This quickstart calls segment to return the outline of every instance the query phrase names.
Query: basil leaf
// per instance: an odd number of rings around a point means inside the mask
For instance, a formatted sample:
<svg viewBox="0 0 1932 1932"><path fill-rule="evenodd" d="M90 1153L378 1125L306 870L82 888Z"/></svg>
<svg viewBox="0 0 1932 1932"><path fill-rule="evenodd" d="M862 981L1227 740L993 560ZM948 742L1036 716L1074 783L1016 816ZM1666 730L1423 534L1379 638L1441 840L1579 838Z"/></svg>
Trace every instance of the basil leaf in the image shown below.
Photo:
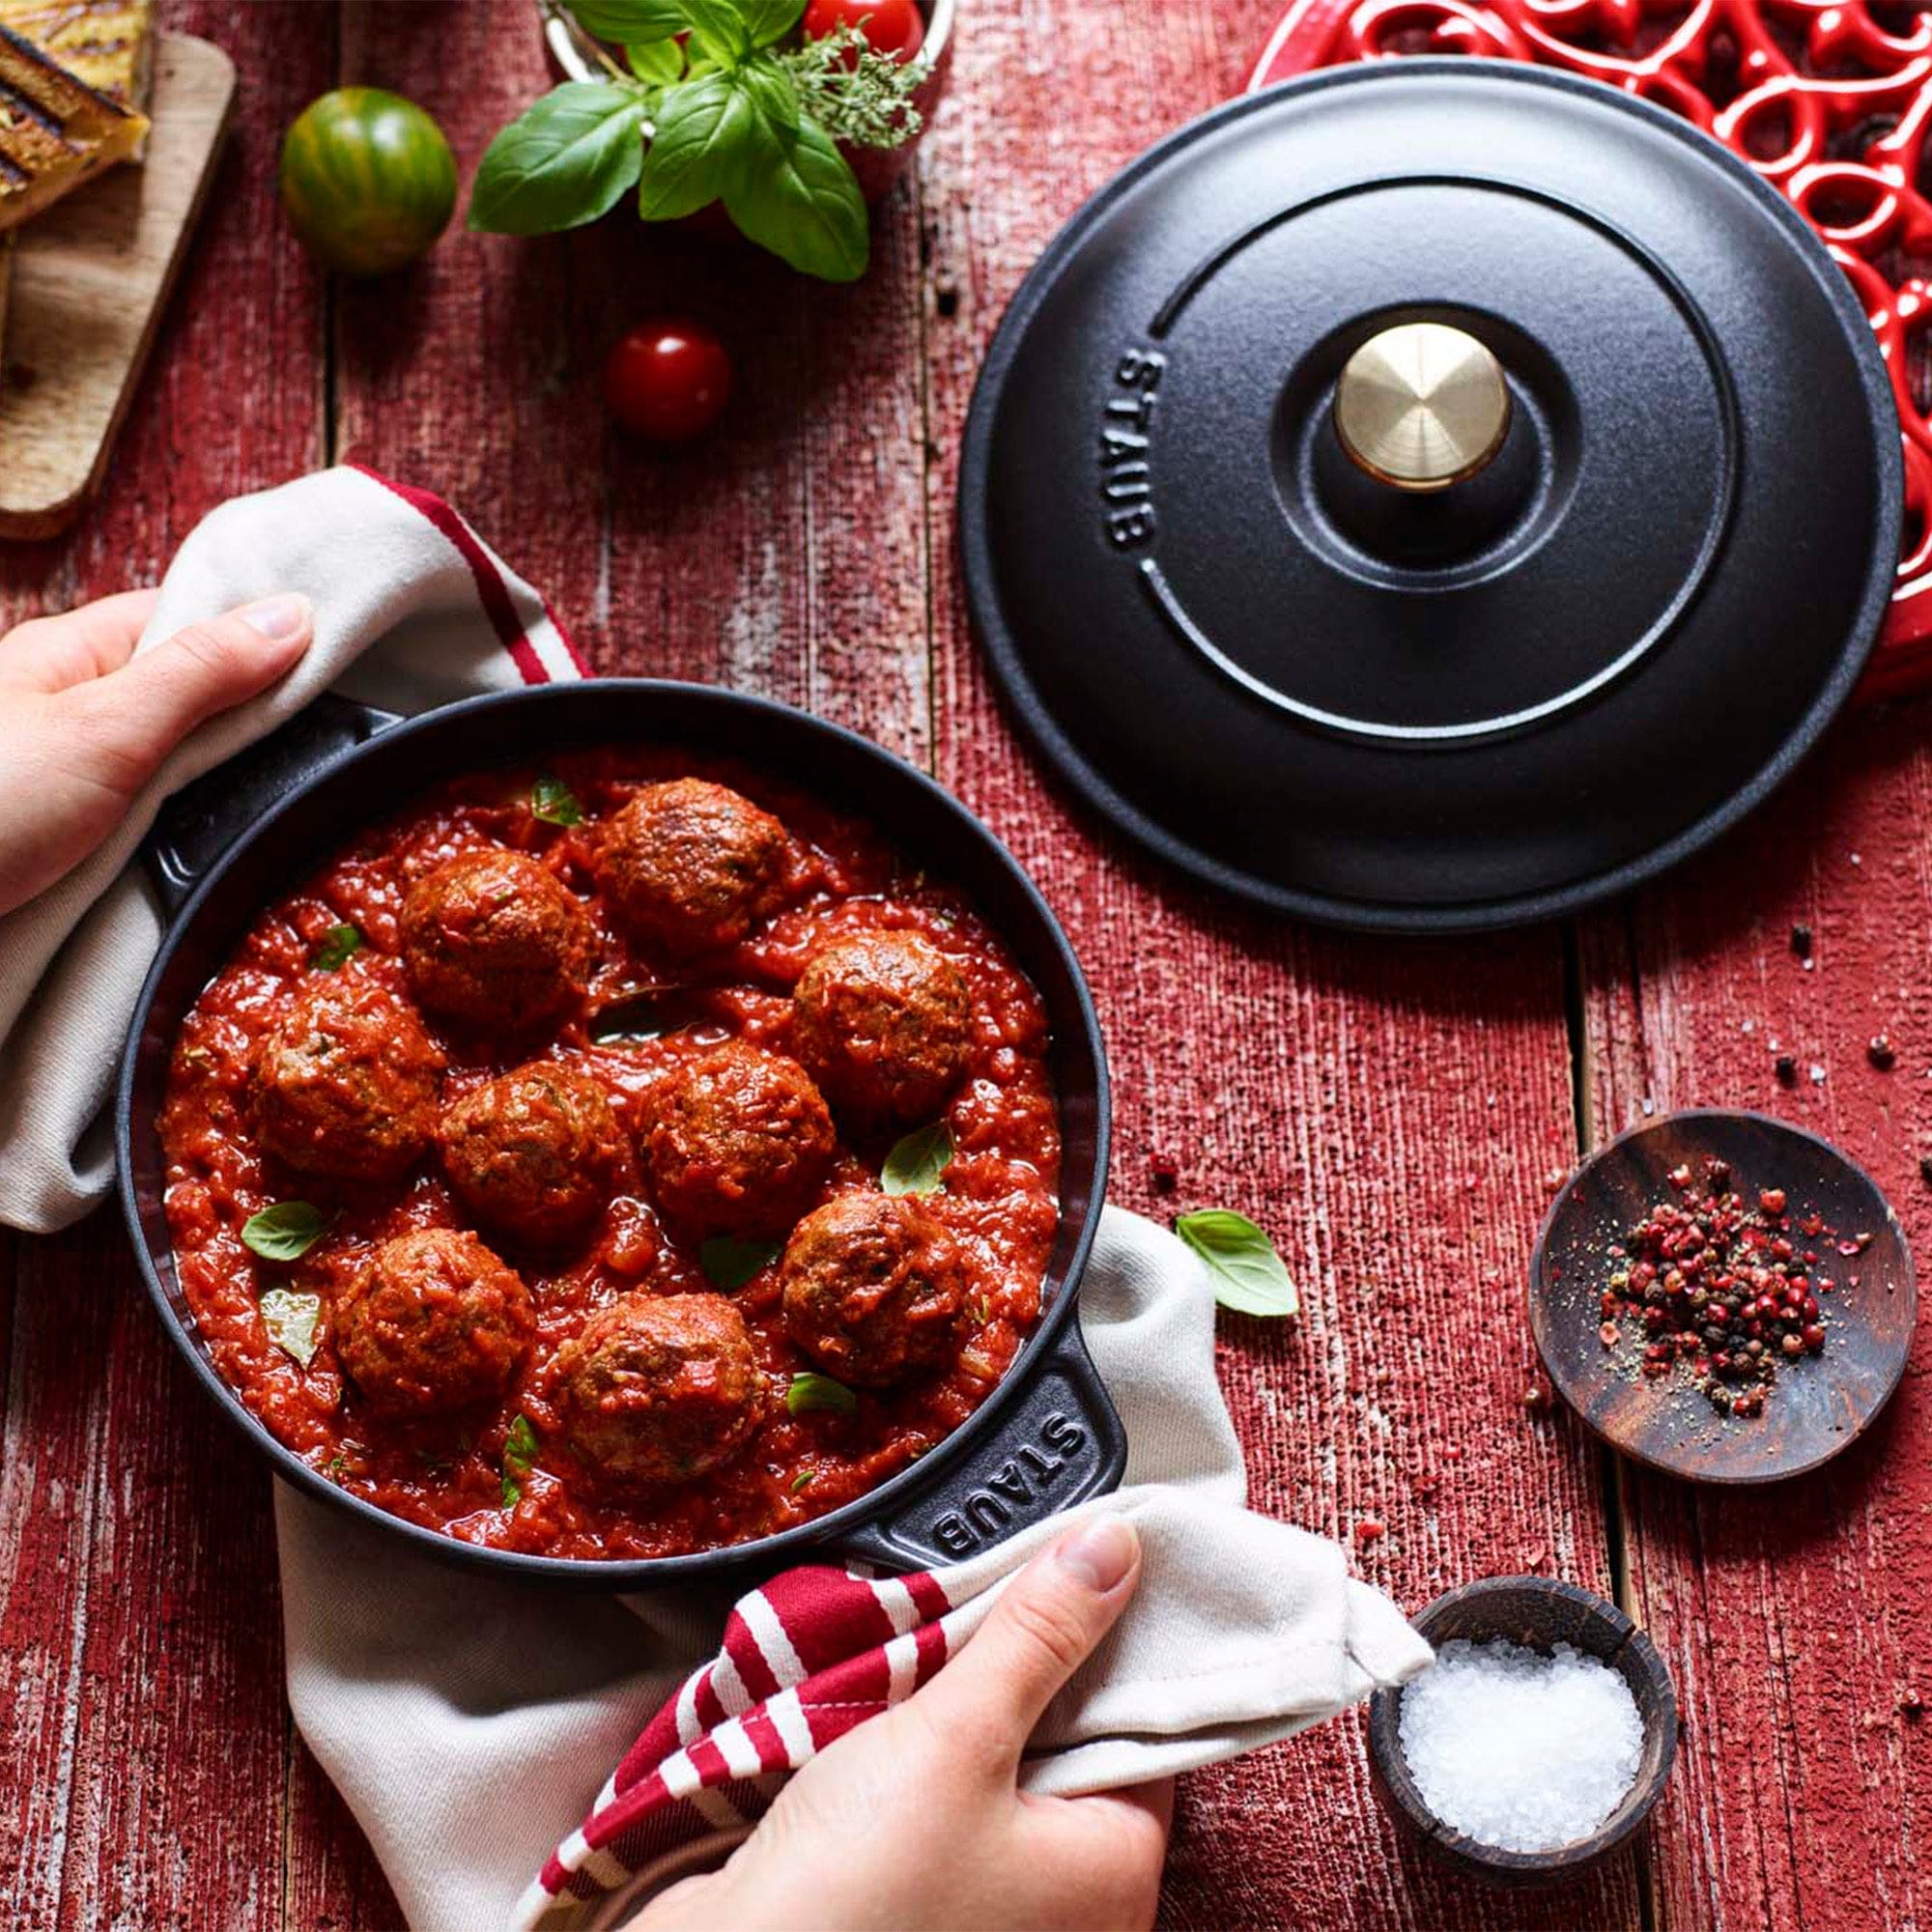
<svg viewBox="0 0 1932 1932"><path fill-rule="evenodd" d="M793 1376L786 1392L786 1406L793 1415L818 1410L846 1414L856 1413L857 1400L852 1390L834 1378L814 1372L803 1372Z"/></svg>
<svg viewBox="0 0 1932 1932"><path fill-rule="evenodd" d="M1206 1263L1217 1302L1234 1311L1259 1317L1291 1317L1299 1314L1298 1293L1267 1236L1249 1218L1232 1210L1208 1209L1179 1216L1175 1223L1176 1234Z"/></svg>
<svg viewBox="0 0 1932 1932"><path fill-rule="evenodd" d="M318 1346L318 1331L322 1309L321 1296L315 1293L273 1287L259 1297L258 1307L270 1340L305 1369L310 1366Z"/></svg>
<svg viewBox="0 0 1932 1932"><path fill-rule="evenodd" d="M567 8L586 33L602 41L629 45L665 42L685 30L686 20L678 0L566 0Z"/></svg>
<svg viewBox="0 0 1932 1932"><path fill-rule="evenodd" d="M943 1177L954 1153L954 1145L947 1122L942 1120L905 1135L889 1151L881 1174L881 1189L889 1196L924 1196L943 1191Z"/></svg>
<svg viewBox="0 0 1932 1932"><path fill-rule="evenodd" d="M327 1226L327 1218L315 1207L303 1200L274 1204L251 1216L242 1226L242 1240L251 1251L267 1260L285 1262L298 1261L318 1240Z"/></svg>
<svg viewBox="0 0 1932 1932"><path fill-rule="evenodd" d="M600 1044L656 1038L693 1025L710 1011L701 993L678 986L654 988L639 988L620 995L599 1009L589 1021L589 1038Z"/></svg>
<svg viewBox="0 0 1932 1932"><path fill-rule="evenodd" d="M816 1471L807 1470L795 1477L790 1486L791 1493L796 1494L805 1489L814 1478Z"/></svg>
<svg viewBox="0 0 1932 1932"><path fill-rule="evenodd" d="M805 10L805 0L741 0L741 12L753 48L770 46L784 39L799 22Z"/></svg>
<svg viewBox="0 0 1932 1932"><path fill-rule="evenodd" d="M582 812L577 797L563 781L554 777L540 776L533 784L530 795L530 809L534 816L543 821L564 827L574 827L582 821Z"/></svg>
<svg viewBox="0 0 1932 1932"><path fill-rule="evenodd" d="M738 69L735 77L755 107L772 123L789 132L797 128L801 111L799 92L790 74L770 56L757 56Z"/></svg>
<svg viewBox="0 0 1932 1932"><path fill-rule="evenodd" d="M332 973L339 970L363 944L362 935L353 923L338 923L327 930L311 955L309 963L312 970Z"/></svg>
<svg viewBox="0 0 1932 1932"><path fill-rule="evenodd" d="M684 76L686 66L684 50L676 41L664 40L650 43L630 43L625 47L626 62L637 78L652 85L668 85L676 83Z"/></svg>
<svg viewBox="0 0 1932 1932"><path fill-rule="evenodd" d="M731 74L717 73L677 85L664 95L641 172L639 193L639 213L646 220L671 219L690 214L724 196L736 181L756 116L753 103Z"/></svg>
<svg viewBox="0 0 1932 1932"><path fill-rule="evenodd" d="M696 45L722 66L732 66L751 50L752 40L746 14L735 0L677 0Z"/></svg>
<svg viewBox="0 0 1932 1932"><path fill-rule="evenodd" d="M502 1457L500 1493L503 1507L513 1507L522 1497L521 1478L527 1475L534 1463L539 1447L535 1433L526 1416L520 1412L513 1421L506 1436Z"/></svg>
<svg viewBox="0 0 1932 1932"><path fill-rule="evenodd" d="M856 180L831 136L813 119L802 114L795 128L787 128L761 111L756 117L735 185L724 193L725 207L742 233L802 271L832 281L852 281L863 273L868 261L868 214Z"/></svg>
<svg viewBox="0 0 1932 1932"><path fill-rule="evenodd" d="M604 82L568 82L544 97L496 136L482 158L472 188L468 222L472 230L526 235L552 232L586 223L604 214L637 180L642 164L643 102L634 88Z"/></svg>
<svg viewBox="0 0 1932 1932"><path fill-rule="evenodd" d="M740 1289L781 1253L781 1243L740 1239L729 1236L718 1236L704 1241L699 1248L699 1264L713 1285L727 1292Z"/></svg>

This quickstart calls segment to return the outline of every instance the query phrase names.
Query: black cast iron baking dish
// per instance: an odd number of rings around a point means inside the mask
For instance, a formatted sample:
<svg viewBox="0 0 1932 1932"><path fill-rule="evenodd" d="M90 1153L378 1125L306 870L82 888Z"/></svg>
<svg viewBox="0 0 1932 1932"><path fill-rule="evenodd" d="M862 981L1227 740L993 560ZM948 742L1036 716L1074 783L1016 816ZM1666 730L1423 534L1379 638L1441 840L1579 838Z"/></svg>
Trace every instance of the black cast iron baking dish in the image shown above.
<svg viewBox="0 0 1932 1932"><path fill-rule="evenodd" d="M1125 1435L1087 1355L1073 1314L1102 1204L1109 1140L1109 1089L1101 1036L1082 972L1054 916L1016 862L981 824L930 779L867 740L786 706L698 685L611 678L477 697L404 722L329 697L171 803L150 844L154 870L173 916L132 1017L118 1086L116 1126L121 1202L148 1290L192 1373L284 1481L429 1554L508 1577L628 1590L824 1556L853 1556L901 1570L953 1560L1119 1482L1125 1462ZM752 1543L672 1558L604 1562L545 1557L474 1546L402 1520L350 1494L307 1466L262 1425L215 1372L181 1294L162 1203L164 1165L156 1128L170 1051L183 1015L264 905L312 869L359 826L377 823L441 780L581 746L654 743L747 759L888 828L895 845L966 890L1037 988L1047 1008L1063 1135L1061 1219L1037 1326L999 1388L971 1418L926 1457L862 1498L807 1525Z"/></svg>

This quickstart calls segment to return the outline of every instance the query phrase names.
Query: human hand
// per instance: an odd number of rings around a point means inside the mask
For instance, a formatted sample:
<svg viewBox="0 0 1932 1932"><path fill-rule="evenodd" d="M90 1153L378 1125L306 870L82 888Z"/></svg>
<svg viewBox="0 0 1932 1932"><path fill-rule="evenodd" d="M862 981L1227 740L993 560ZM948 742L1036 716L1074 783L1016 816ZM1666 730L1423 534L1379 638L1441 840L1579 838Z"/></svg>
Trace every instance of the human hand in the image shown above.
<svg viewBox="0 0 1932 1932"><path fill-rule="evenodd" d="M1140 1553L1133 1528L1118 1516L1100 1516L1064 1537L1018 1574L962 1652L909 1699L839 1739L794 1776L757 1829L720 1870L676 1884L630 1922L629 1932L954 1932L1052 1927L1054 1932L1141 1932L1153 1918L1172 1809L1172 1779L1122 1792L1071 1799L1029 1796L1015 1784L1020 1756L1045 1706L1119 1618L1139 1580Z"/></svg>
<svg viewBox="0 0 1932 1932"><path fill-rule="evenodd" d="M260 693L286 672L307 648L313 634L313 609L305 596L272 597L183 632L135 657L132 651L158 594L145 589L114 596L65 613L26 621L0 638L0 794L10 802L0 841L0 915L14 909L62 877L106 838L174 747L203 721Z"/></svg>

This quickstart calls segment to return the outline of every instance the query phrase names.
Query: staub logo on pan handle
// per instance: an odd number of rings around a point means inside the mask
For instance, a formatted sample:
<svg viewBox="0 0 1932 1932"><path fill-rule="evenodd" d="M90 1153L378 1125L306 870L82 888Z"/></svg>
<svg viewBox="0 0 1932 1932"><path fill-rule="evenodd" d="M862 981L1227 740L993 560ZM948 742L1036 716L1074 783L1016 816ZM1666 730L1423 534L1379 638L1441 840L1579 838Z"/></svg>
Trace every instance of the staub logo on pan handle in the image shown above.
<svg viewBox="0 0 1932 1932"><path fill-rule="evenodd" d="M1058 1507L1070 1470L1090 1439L1087 1430L1057 1407L1037 1418L1037 1441L1024 1441L979 1484L929 1523L929 1539L952 1557L964 1557Z"/></svg>
<svg viewBox="0 0 1932 1932"><path fill-rule="evenodd" d="M952 1564L1117 1484L1124 1458L1124 1440L1100 1390L1082 1350L1071 1364L1064 1357L1051 1363L989 1439L955 1466L939 1473L893 1523L881 1526L885 1538L902 1557L923 1564Z"/></svg>

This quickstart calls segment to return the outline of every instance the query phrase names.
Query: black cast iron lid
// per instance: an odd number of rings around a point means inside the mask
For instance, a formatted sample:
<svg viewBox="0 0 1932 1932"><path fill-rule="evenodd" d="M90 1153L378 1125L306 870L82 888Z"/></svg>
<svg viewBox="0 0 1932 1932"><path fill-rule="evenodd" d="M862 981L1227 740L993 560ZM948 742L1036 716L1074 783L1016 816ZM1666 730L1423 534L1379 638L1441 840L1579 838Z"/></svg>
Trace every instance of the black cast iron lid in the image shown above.
<svg viewBox="0 0 1932 1932"><path fill-rule="evenodd" d="M1021 287L992 345L968 422L959 497L965 579L974 623L1022 721L1059 769L1117 825L1189 870L1270 906L1344 923L1400 929L1504 924L1574 909L1650 875L1712 838L1781 781L1849 694L1882 619L1895 560L1902 488L1896 416L1872 333L1842 273L1784 199L1690 125L1593 82L1514 65L1409 59L1326 71L1209 113L1133 163L1069 222ZM1349 359L1386 329L1435 323L1503 373L1510 402L1487 452L1480 369L1454 379L1480 412L1454 448L1476 471L1424 493L1395 486L1336 433L1336 385ZM1414 339L1392 338L1397 368L1413 361Z"/></svg>

